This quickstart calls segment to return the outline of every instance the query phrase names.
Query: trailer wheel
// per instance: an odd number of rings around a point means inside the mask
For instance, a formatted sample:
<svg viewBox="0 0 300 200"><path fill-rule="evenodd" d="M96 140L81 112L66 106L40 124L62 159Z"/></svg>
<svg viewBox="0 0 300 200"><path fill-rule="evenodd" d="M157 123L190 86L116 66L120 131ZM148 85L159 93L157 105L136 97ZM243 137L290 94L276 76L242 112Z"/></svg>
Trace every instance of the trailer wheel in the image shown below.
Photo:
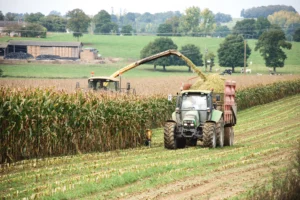
<svg viewBox="0 0 300 200"><path fill-rule="evenodd" d="M212 122L207 122L204 124L203 131L203 145L204 147L215 148L216 146L216 124Z"/></svg>
<svg viewBox="0 0 300 200"><path fill-rule="evenodd" d="M216 143L217 146L222 148L224 145L224 121L222 116L221 118L217 124L216 133L217 136Z"/></svg>
<svg viewBox="0 0 300 200"><path fill-rule="evenodd" d="M234 143L234 131L232 126L228 126L230 127L225 127L224 130L224 146L232 146Z"/></svg>

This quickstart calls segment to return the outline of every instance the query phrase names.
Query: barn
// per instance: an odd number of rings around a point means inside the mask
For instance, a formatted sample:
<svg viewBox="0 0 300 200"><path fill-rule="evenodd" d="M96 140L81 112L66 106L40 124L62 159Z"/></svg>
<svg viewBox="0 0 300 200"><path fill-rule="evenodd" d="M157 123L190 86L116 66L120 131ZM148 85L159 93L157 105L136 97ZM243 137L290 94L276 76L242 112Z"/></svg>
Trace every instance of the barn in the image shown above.
<svg viewBox="0 0 300 200"><path fill-rule="evenodd" d="M61 42L39 41L22 41L10 40L7 45L6 53L17 52L22 52L30 54L36 58L37 56L42 55L56 55L62 57L79 58L80 56L80 52L83 46L81 42Z"/></svg>
<svg viewBox="0 0 300 200"><path fill-rule="evenodd" d="M9 43L0 43L0 57L2 57L6 55L7 51L6 52L8 44Z"/></svg>

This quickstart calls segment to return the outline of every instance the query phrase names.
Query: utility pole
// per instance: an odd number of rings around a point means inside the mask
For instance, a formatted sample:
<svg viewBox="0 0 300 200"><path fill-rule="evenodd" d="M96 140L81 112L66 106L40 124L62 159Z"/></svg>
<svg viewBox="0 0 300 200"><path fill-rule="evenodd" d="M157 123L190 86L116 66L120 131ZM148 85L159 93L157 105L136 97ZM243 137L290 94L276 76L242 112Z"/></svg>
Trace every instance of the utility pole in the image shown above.
<svg viewBox="0 0 300 200"><path fill-rule="evenodd" d="M244 74L246 74L246 61L247 63L246 56L246 48L247 42L248 41L244 40Z"/></svg>

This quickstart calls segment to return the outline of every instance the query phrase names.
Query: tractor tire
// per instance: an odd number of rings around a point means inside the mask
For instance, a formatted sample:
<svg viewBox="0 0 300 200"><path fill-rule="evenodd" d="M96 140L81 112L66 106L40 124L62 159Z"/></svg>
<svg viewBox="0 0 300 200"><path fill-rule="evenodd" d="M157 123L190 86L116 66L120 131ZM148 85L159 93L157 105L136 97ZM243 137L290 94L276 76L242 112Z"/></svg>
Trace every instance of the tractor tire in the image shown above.
<svg viewBox="0 0 300 200"><path fill-rule="evenodd" d="M223 117L222 117L217 124L216 133L216 145L217 147L221 147L221 149L224 145L224 122Z"/></svg>
<svg viewBox="0 0 300 200"><path fill-rule="evenodd" d="M176 124L175 122L168 122L165 124L164 131L164 145L166 149L171 149L184 148L186 145L186 139L184 138L175 138Z"/></svg>
<svg viewBox="0 0 300 200"><path fill-rule="evenodd" d="M233 146L234 142L234 134L233 127L231 126L227 127L225 127L224 130L224 146Z"/></svg>
<svg viewBox="0 0 300 200"><path fill-rule="evenodd" d="M207 122L204 124L203 131L203 145L204 147L215 148L216 146L216 124L212 122Z"/></svg>

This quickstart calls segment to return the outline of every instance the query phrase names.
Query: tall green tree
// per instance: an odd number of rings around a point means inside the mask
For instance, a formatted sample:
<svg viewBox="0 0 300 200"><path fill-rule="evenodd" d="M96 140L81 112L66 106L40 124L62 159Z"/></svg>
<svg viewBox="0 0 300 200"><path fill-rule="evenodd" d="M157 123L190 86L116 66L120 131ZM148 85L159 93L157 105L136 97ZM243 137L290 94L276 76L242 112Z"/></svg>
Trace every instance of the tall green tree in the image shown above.
<svg viewBox="0 0 300 200"><path fill-rule="evenodd" d="M172 36L172 25L170 24L160 24L157 30L157 36Z"/></svg>
<svg viewBox="0 0 300 200"><path fill-rule="evenodd" d="M255 24L255 20L253 19L245 19L241 21L238 21L234 27L233 28L233 34L239 34L243 35L244 38L256 38Z"/></svg>
<svg viewBox="0 0 300 200"><path fill-rule="evenodd" d="M0 21L2 21L6 18L5 17L2 12L1 10L0 13Z"/></svg>
<svg viewBox="0 0 300 200"><path fill-rule="evenodd" d="M170 49L176 49L178 48L176 44L171 40L173 39L161 37L156 39L152 42L151 42L142 49L140 54L140 58L144 58L161 52ZM165 57L159 58L153 61L152 62L154 66L154 70L156 70L156 66L163 66L163 70L166 71L166 66L169 66L175 63L174 58L173 56L167 56L169 57Z"/></svg>
<svg viewBox="0 0 300 200"><path fill-rule="evenodd" d="M80 38L83 34L82 33L87 31L87 27L88 28L91 21L91 19L80 9L75 9L71 11L68 11L66 16L69 18L67 23L67 27L72 31L73 31L73 36L78 38L77 39L79 40L79 36Z"/></svg>
<svg viewBox="0 0 300 200"><path fill-rule="evenodd" d="M232 68L232 72L234 72L236 67L243 67L244 65L244 38L240 35L228 35L225 39L220 45L218 52L219 65L222 67L230 67ZM246 58L248 59L251 53L251 50L248 44L246 46Z"/></svg>
<svg viewBox="0 0 300 200"><path fill-rule="evenodd" d="M217 37L225 37L231 33L231 30L226 26L217 26L215 30L214 35Z"/></svg>
<svg viewBox="0 0 300 200"><path fill-rule="evenodd" d="M257 38L261 37L260 36L263 32L268 30L271 26L271 24L268 19L263 17L260 17L256 20L255 25L255 26Z"/></svg>
<svg viewBox="0 0 300 200"><path fill-rule="evenodd" d="M113 32L115 29L116 24L111 21L111 16L107 11L103 10L101 10L94 16L93 21L95 24L95 33L102 33L107 34Z"/></svg>
<svg viewBox="0 0 300 200"><path fill-rule="evenodd" d="M13 13L9 12L5 14L5 20L8 21L16 21L17 19L18 14L17 13Z"/></svg>
<svg viewBox="0 0 300 200"><path fill-rule="evenodd" d="M176 16L174 16L172 17L167 19L165 23L168 24L170 24L172 27L172 35L175 36L180 36L179 29L180 17Z"/></svg>
<svg viewBox="0 0 300 200"><path fill-rule="evenodd" d="M284 28L285 32L287 38L291 39L293 34L294 33L296 29L300 27L300 17L299 13L292 12L286 11L278 11L280 12L276 12L272 15L268 16L268 20L272 23Z"/></svg>
<svg viewBox="0 0 300 200"><path fill-rule="evenodd" d="M51 12L47 15L49 16L50 15L61 16L61 13L55 10L54 10L50 11Z"/></svg>
<svg viewBox="0 0 300 200"><path fill-rule="evenodd" d="M183 33L188 34L192 34L193 32L197 32L199 27L201 16L200 8L198 7L192 6L194 7L187 8L185 11L185 15L182 16L180 22L180 29Z"/></svg>
<svg viewBox="0 0 300 200"><path fill-rule="evenodd" d="M272 67L274 72L276 72L276 68L279 67L284 67L284 62L287 57L285 53L282 49L291 49L292 45L291 43L287 42L286 43L286 38L284 33L282 30L274 29L276 30L272 30L264 32L259 38L257 44L256 42L255 51L259 50L260 54L261 54L265 61L265 65L268 67Z"/></svg>
<svg viewBox="0 0 300 200"><path fill-rule="evenodd" d="M181 47L180 52L184 54L186 56L197 66L203 66L202 53L201 55L200 48L193 44L188 44ZM181 59L177 57L175 57L175 58L177 65L186 65L186 63ZM189 66L189 71L191 71L191 69Z"/></svg>
<svg viewBox="0 0 300 200"><path fill-rule="evenodd" d="M215 22L218 23L224 23L232 21L232 19L231 15L218 12L215 16L214 19L215 17Z"/></svg>
<svg viewBox="0 0 300 200"><path fill-rule="evenodd" d="M215 27L215 21L213 12L206 8L206 9L203 10L200 15L201 15L201 20L202 18L201 22L200 27L201 32L205 33L203 34L208 34L212 32Z"/></svg>
<svg viewBox="0 0 300 200"><path fill-rule="evenodd" d="M68 20L60 16L56 15L49 15L47 16L42 18L40 22L40 24L44 26L48 31L59 32L66 32L67 21Z"/></svg>
<svg viewBox="0 0 300 200"><path fill-rule="evenodd" d="M37 13L35 13L25 14L25 21L29 23L40 23L42 18L45 16L45 15L39 12Z"/></svg>
<svg viewBox="0 0 300 200"><path fill-rule="evenodd" d="M123 25L121 32L123 35L128 35L126 36L132 35L133 29L131 25L125 25L124 27Z"/></svg>
<svg viewBox="0 0 300 200"><path fill-rule="evenodd" d="M46 38L47 29L41 25L36 23L29 23L25 26L27 27L23 27L21 33L21 37L37 37Z"/></svg>
<svg viewBox="0 0 300 200"><path fill-rule="evenodd" d="M299 28L294 32L293 39L294 41L299 42L300 42L300 28Z"/></svg>
<svg viewBox="0 0 300 200"><path fill-rule="evenodd" d="M271 5L267 6L254 7L244 10L244 8L241 12L241 17L248 18L254 18L263 17L267 18L268 16L273 14L274 13L282 10L289 11L297 13L297 11L292 6L278 5Z"/></svg>

